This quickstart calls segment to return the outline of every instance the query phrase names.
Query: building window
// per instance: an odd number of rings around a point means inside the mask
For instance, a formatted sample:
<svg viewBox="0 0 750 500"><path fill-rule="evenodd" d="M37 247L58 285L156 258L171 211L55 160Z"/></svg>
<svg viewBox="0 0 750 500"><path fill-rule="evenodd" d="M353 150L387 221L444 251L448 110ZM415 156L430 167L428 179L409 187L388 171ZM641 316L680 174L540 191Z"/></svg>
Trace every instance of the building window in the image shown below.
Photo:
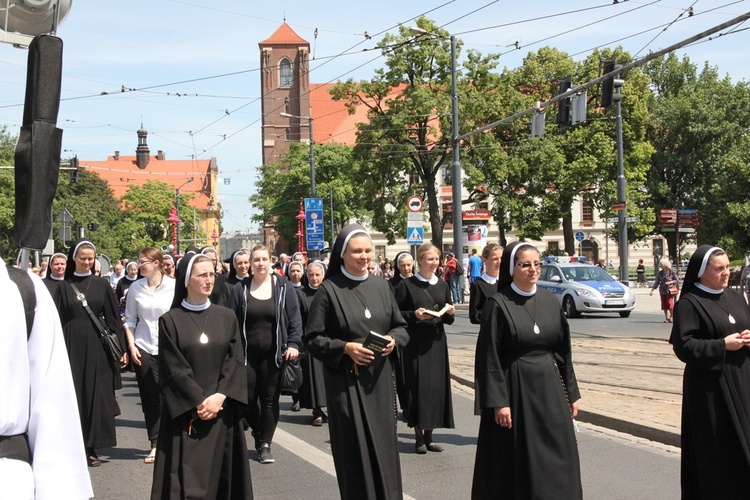
<svg viewBox="0 0 750 500"><path fill-rule="evenodd" d="M594 208L592 200L582 200L582 222L583 226L593 226L594 222L593 217Z"/></svg>
<svg viewBox="0 0 750 500"><path fill-rule="evenodd" d="M557 241L548 241L547 244L547 251L548 255L554 256L558 256L560 255L560 251L559 242Z"/></svg>
<svg viewBox="0 0 750 500"><path fill-rule="evenodd" d="M290 113L290 109L289 100L288 98L285 98L285 103L284 105L285 109L285 113Z"/></svg>
<svg viewBox="0 0 750 500"><path fill-rule="evenodd" d="M285 139L286 141L290 141L291 139L291 133L289 128L285 129Z"/></svg>
<svg viewBox="0 0 750 500"><path fill-rule="evenodd" d="M442 199L442 210L443 218L446 219L450 213L451 215L453 211L453 208L452 197L445 197L443 198ZM451 223L451 219L446 222Z"/></svg>
<svg viewBox="0 0 750 500"><path fill-rule="evenodd" d="M415 173L410 173L408 178L408 182L410 186L419 185L421 184L421 180L419 175Z"/></svg>
<svg viewBox="0 0 750 500"><path fill-rule="evenodd" d="M284 57L279 63L280 87L292 87L292 66L290 60Z"/></svg>
<svg viewBox="0 0 750 500"><path fill-rule="evenodd" d="M377 263L377 257L379 256L383 258L383 259L387 259L386 246L384 245L374 245L374 251L375 254L373 258Z"/></svg>

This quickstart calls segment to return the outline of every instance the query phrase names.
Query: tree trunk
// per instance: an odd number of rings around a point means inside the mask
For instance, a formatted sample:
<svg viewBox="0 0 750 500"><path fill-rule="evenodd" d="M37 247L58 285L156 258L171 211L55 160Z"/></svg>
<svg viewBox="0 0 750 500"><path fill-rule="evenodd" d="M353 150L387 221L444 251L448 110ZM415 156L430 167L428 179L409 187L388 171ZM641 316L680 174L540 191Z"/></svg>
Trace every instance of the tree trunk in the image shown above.
<svg viewBox="0 0 750 500"><path fill-rule="evenodd" d="M443 253L443 232L442 221L440 215L440 207L439 207L435 177L431 175L431 178L425 178L425 189L427 197L427 203L432 237L431 242ZM459 211L461 208L460 203L459 205Z"/></svg>
<svg viewBox="0 0 750 500"><path fill-rule="evenodd" d="M576 254L576 248L574 236L572 226L572 215L569 209L562 218L562 223L563 233L565 252L571 256Z"/></svg>

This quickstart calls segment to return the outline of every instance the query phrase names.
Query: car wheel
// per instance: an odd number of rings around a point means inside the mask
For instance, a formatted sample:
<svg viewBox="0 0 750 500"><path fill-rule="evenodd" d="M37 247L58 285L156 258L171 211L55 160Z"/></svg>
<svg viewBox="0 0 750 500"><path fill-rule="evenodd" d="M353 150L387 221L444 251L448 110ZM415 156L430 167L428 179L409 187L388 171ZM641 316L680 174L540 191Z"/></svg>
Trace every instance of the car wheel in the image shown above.
<svg viewBox="0 0 750 500"><path fill-rule="evenodd" d="M574 301L571 297L566 295L563 301L563 309L565 314L567 318L577 318L582 315L577 311Z"/></svg>
<svg viewBox="0 0 750 500"><path fill-rule="evenodd" d="M630 316L631 312L632 311L623 311L619 312L620 317L624 318L628 318Z"/></svg>

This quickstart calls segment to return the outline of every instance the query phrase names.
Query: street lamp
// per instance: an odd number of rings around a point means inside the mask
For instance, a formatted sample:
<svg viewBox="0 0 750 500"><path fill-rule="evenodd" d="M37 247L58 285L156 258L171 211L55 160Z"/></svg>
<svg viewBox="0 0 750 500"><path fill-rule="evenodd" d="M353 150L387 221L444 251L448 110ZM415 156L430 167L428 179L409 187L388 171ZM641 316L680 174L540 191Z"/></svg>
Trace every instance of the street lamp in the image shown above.
<svg viewBox="0 0 750 500"><path fill-rule="evenodd" d="M452 108L451 133L452 163L452 197L453 215L452 219L453 231L453 250L459 261L462 261L463 252L462 243L462 207L461 198L462 194L461 183L460 144L458 128L459 118L457 87L457 75L456 62L457 58L456 49L456 37L450 34L451 58L451 104ZM427 35L440 38L440 36L418 27L410 27L409 32L415 35Z"/></svg>
<svg viewBox="0 0 750 500"><path fill-rule="evenodd" d="M294 118L302 120L304 119L308 120L309 126L309 158L310 168L311 190L311 198L316 198L315 170L315 163L313 141L313 117L305 117L294 115L284 112L279 115L286 118Z"/></svg>
<svg viewBox="0 0 750 500"><path fill-rule="evenodd" d="M187 180L177 188L175 190L175 215L178 220L179 218L179 199L180 189L189 183L193 181L193 177L191 177ZM180 256L180 250L179 227L179 221L175 225L176 230L175 233L175 240L176 255Z"/></svg>

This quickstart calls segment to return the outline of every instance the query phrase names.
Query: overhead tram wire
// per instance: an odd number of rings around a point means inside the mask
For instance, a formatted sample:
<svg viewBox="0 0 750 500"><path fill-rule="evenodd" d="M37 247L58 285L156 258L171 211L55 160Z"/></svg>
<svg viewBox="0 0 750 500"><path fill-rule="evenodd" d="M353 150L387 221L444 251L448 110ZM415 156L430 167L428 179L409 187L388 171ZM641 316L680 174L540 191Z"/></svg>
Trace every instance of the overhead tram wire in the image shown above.
<svg viewBox="0 0 750 500"><path fill-rule="evenodd" d="M639 50L632 56L636 57L642 52L650 45L660 36L665 32L676 22L685 15L685 13L693 9L693 7L699 0L694 0L688 9L682 10L678 16L673 20L657 34ZM690 13L690 18L692 15Z"/></svg>
<svg viewBox="0 0 750 500"><path fill-rule="evenodd" d="M539 107L535 106L478 128L470 132L460 135L456 139L461 141L477 134L510 122L516 119L536 112L540 107L544 108L576 94L615 76L620 73L642 65L652 60L714 34L727 28L746 21L750 18L750 12L741 15L691 37L669 46L664 49L649 54L640 59L620 67L613 71L581 85L574 87L563 93L557 95L546 101L539 103Z"/></svg>

